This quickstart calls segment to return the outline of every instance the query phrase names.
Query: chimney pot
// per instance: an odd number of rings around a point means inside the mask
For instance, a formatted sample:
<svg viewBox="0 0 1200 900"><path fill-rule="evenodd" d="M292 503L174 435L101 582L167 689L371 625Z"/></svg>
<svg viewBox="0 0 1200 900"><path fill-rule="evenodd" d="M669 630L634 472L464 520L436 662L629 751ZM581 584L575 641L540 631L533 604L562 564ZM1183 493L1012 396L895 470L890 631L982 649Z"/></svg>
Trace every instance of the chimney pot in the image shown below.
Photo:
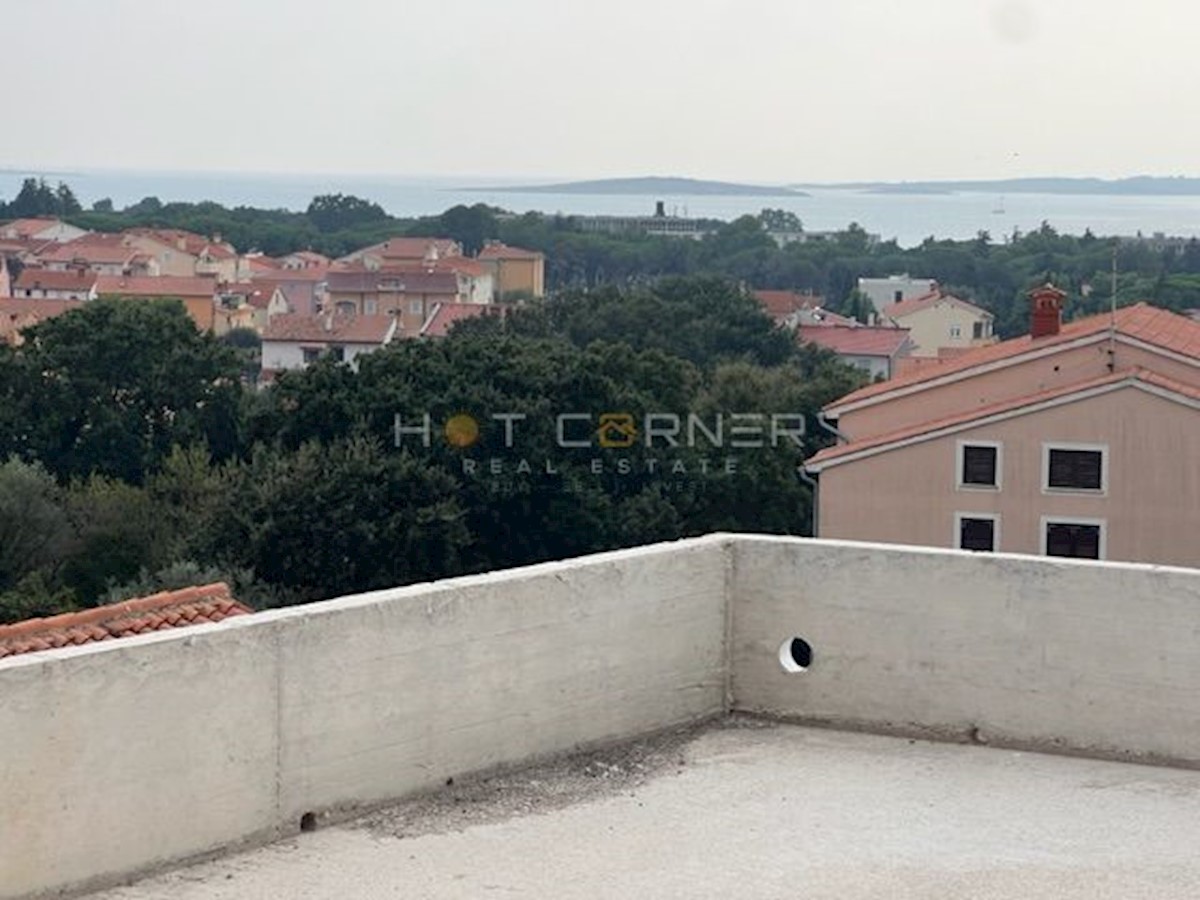
<svg viewBox="0 0 1200 900"><path fill-rule="evenodd" d="M1066 294L1048 283L1030 292L1031 310L1031 319L1030 336L1035 339L1059 334L1062 322L1062 307Z"/></svg>

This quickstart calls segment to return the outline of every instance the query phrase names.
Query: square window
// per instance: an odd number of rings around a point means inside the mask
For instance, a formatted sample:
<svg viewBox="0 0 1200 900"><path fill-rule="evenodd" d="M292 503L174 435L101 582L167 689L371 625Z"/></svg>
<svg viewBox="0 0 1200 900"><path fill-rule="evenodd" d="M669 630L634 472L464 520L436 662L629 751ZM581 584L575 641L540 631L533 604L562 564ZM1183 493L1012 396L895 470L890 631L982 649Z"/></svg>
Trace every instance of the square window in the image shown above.
<svg viewBox="0 0 1200 900"><path fill-rule="evenodd" d="M1092 491L1102 491L1104 487L1104 452L1100 449L1078 449L1049 447L1048 451L1046 487L1050 489Z"/></svg>
<svg viewBox="0 0 1200 900"><path fill-rule="evenodd" d="M316 348L307 347L302 349L303 361L306 364L310 364L316 362L320 356L320 349Z"/></svg>
<svg viewBox="0 0 1200 900"><path fill-rule="evenodd" d="M996 548L996 520L991 517L960 516L958 524L958 547L961 549L980 552L994 552Z"/></svg>
<svg viewBox="0 0 1200 900"><path fill-rule="evenodd" d="M1050 521L1045 524L1045 553L1049 556L1098 560L1102 558L1102 528L1101 524L1058 521Z"/></svg>
<svg viewBox="0 0 1200 900"><path fill-rule="evenodd" d="M960 473L959 484L980 487L999 487L999 449L997 445L983 444L961 444Z"/></svg>
<svg viewBox="0 0 1200 900"><path fill-rule="evenodd" d="M951 338L961 338L961 327L958 323L950 326L949 334Z"/></svg>

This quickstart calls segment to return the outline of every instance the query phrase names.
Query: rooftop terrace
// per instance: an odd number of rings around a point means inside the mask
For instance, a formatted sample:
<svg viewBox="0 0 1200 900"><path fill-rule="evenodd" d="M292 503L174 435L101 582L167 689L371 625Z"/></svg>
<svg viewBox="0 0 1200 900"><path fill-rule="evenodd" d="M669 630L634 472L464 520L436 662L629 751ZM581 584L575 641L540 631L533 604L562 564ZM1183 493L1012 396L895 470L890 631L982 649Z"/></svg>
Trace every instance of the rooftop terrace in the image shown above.
<svg viewBox="0 0 1200 900"><path fill-rule="evenodd" d="M494 892L536 897L723 896L889 897L1194 897L1200 745L1200 571L794 539L719 535L234 618L226 622L0 659L0 787L11 815L0 816L0 897L101 889L165 869L167 874L99 896L121 898L481 896ZM190 870L168 868L206 854L219 857Z"/></svg>
<svg viewBox="0 0 1200 900"><path fill-rule="evenodd" d="M1200 877L1199 773L732 719L699 731L693 730L506 775L449 785L428 796L248 853L218 859L98 895L92 900L309 900L510 896L562 900L717 897L852 900L871 898L1140 900L1193 900Z"/></svg>

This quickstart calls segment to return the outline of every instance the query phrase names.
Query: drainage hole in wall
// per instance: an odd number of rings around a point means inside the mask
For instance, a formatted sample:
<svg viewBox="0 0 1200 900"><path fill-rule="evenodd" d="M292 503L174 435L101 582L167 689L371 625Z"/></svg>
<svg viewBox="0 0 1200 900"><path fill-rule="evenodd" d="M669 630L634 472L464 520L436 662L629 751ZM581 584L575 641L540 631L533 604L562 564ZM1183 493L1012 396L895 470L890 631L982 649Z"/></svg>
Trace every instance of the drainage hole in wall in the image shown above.
<svg viewBox="0 0 1200 900"><path fill-rule="evenodd" d="M317 818L315 812L305 812L300 819L300 832L310 832L315 830L317 826Z"/></svg>
<svg viewBox="0 0 1200 900"><path fill-rule="evenodd" d="M779 661L784 670L790 673L797 673L806 671L811 664L813 653L811 645L801 637L792 637L785 640L779 648Z"/></svg>

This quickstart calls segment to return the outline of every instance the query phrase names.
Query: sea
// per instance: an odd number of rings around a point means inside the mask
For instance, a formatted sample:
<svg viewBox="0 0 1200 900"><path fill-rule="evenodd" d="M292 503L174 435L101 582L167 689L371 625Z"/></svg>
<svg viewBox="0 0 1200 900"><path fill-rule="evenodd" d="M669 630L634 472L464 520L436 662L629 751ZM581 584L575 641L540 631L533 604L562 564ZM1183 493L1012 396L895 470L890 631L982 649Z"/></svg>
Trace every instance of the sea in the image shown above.
<svg viewBox="0 0 1200 900"><path fill-rule="evenodd" d="M85 207L102 198L110 198L119 209L152 195L163 201L213 201L229 207L242 206L303 211L314 196L329 193L351 194L374 201L396 217L432 216L458 204L487 203L516 213L649 215L661 200L668 214L726 220L772 208L794 212L808 231L838 230L856 222L866 231L909 248L928 238L968 239L985 230L997 243L1017 232L1024 233L1048 223L1061 233L1081 234L1088 230L1099 236L1170 235L1200 238L1200 196L1150 196L961 192L938 194L888 194L857 190L805 187L806 196L583 194L530 193L493 188L538 183L536 178L515 181L484 177L438 177L238 174L82 170L57 172L0 170L0 199L14 198L24 177L35 176L68 183Z"/></svg>

